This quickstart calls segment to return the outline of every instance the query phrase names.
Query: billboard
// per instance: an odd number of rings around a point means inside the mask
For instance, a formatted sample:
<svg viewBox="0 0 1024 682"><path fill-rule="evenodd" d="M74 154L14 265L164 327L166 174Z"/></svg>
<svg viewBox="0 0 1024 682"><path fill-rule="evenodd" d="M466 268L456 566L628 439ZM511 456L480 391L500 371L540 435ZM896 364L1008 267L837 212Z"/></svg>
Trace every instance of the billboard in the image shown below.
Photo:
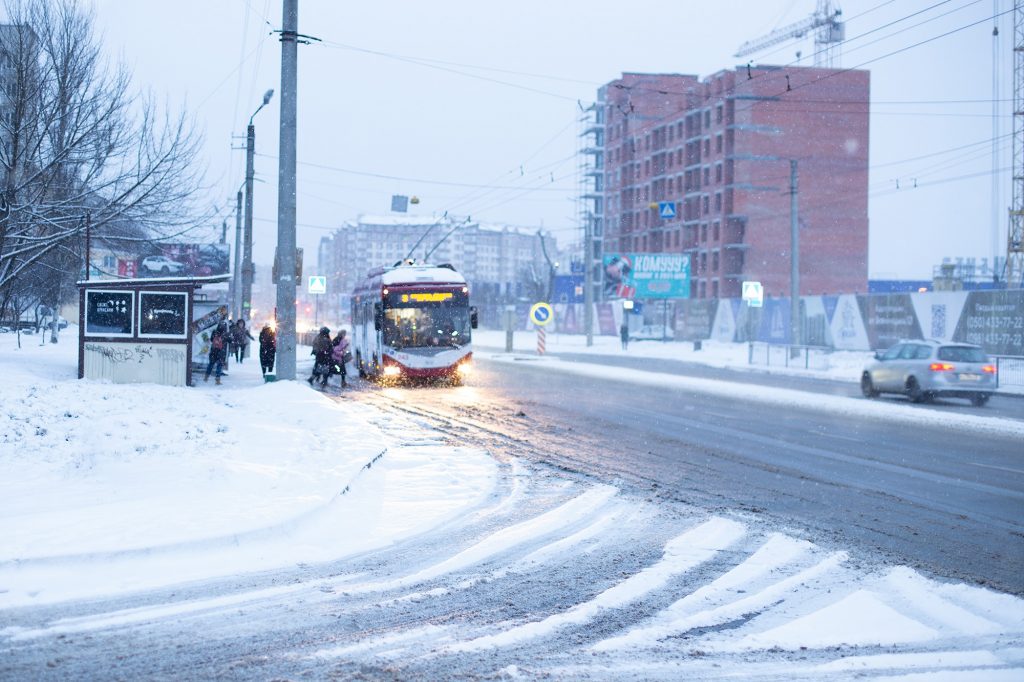
<svg viewBox="0 0 1024 682"><path fill-rule="evenodd" d="M632 253L628 254L605 254L603 261L603 285L605 296L610 298L649 299L688 299L690 292L690 259L688 254L660 253Z"/></svg>
<svg viewBox="0 0 1024 682"><path fill-rule="evenodd" d="M135 276L140 278L155 277L199 277L228 274L230 270L230 252L227 244L187 244L164 243L153 245L149 254L134 262ZM132 268L125 267L126 272Z"/></svg>

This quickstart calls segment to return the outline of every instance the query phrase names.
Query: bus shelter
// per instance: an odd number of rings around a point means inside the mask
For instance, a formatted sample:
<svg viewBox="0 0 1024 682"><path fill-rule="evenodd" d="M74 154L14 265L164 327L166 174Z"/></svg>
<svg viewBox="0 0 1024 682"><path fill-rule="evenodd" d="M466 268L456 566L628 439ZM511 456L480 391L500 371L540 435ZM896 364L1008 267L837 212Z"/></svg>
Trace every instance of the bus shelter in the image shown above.
<svg viewBox="0 0 1024 682"><path fill-rule="evenodd" d="M193 346L206 327L214 325L227 315L227 307L197 306L196 291L204 286L228 281L230 274L205 277L147 278L112 280L79 281L79 339L78 378L105 380L115 383L152 383L177 386L192 385ZM207 312L196 319L199 311Z"/></svg>

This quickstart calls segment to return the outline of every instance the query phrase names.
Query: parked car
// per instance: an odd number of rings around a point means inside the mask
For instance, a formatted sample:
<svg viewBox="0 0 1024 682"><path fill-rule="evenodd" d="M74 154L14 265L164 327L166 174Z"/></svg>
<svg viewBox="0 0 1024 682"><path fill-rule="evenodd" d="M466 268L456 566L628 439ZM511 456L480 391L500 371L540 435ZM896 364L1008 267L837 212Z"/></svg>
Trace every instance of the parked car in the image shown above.
<svg viewBox="0 0 1024 682"><path fill-rule="evenodd" d="M861 388L865 397L871 398L883 393L897 393L906 395L913 402L929 401L938 396L967 398L976 406L985 405L997 386L996 368L981 348L974 345L942 342L931 340L911 340L898 343L882 353L876 352L874 361L864 369L861 379Z"/></svg>
<svg viewBox="0 0 1024 682"><path fill-rule="evenodd" d="M142 270L152 273L159 273L164 275L173 274L179 274L183 272L185 265L164 256L151 256L144 259L141 264Z"/></svg>

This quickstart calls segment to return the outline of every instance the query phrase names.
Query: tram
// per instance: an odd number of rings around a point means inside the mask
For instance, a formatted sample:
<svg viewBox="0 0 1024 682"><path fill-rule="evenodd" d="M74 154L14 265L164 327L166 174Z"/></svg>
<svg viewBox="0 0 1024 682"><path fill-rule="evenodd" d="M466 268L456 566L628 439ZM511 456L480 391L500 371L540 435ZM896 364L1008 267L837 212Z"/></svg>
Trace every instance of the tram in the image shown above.
<svg viewBox="0 0 1024 682"><path fill-rule="evenodd" d="M433 265L418 264L410 260L391 267L372 270L355 288L351 300L353 358L360 376L386 380L413 379L445 379L459 385L472 368L471 330L477 328L477 311L469 303L469 290L465 278L449 264Z"/></svg>

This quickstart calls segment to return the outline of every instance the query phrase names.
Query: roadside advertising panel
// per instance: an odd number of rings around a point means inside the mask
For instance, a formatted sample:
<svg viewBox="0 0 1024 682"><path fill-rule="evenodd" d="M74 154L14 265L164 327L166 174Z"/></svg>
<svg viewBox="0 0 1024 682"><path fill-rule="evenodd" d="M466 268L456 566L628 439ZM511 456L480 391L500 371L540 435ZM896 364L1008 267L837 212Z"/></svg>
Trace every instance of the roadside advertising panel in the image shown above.
<svg viewBox="0 0 1024 682"><path fill-rule="evenodd" d="M1018 291L976 291L969 294L953 336L953 340L983 346L987 352L998 355L1024 355L1024 293Z"/></svg>
<svg viewBox="0 0 1024 682"><path fill-rule="evenodd" d="M664 253L632 253L628 254L606 254L603 260L604 281L603 286L606 297L636 299L688 299L690 292L690 260L688 254Z"/></svg>

